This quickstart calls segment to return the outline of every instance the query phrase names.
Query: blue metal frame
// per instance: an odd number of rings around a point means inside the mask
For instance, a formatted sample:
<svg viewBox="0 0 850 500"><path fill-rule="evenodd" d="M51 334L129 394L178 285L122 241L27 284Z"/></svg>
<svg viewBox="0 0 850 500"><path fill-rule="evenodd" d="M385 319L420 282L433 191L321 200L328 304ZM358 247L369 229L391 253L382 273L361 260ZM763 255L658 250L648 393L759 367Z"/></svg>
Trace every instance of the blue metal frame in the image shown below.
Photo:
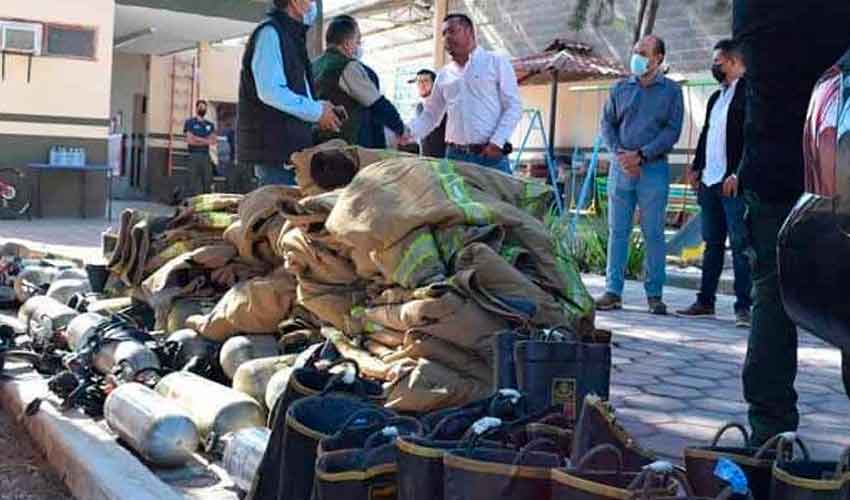
<svg viewBox="0 0 850 500"><path fill-rule="evenodd" d="M540 109L524 109L523 114L530 117L530 124L524 135L523 139L511 168L515 173L518 168L529 139L533 131L538 130L542 139L544 150L544 157L547 167L550 181L555 192L556 205L559 216L563 216L564 212L564 208L563 193L558 184L557 165L554 159L550 153L549 142L543 123Z"/></svg>

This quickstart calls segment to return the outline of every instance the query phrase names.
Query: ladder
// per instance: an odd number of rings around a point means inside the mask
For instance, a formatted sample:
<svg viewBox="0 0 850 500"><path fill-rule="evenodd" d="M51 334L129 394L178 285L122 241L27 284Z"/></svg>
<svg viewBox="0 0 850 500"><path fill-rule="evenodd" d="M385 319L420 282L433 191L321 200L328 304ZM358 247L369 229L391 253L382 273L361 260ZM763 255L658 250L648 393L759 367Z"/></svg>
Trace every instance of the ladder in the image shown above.
<svg viewBox="0 0 850 500"><path fill-rule="evenodd" d="M541 111L538 109L532 108L523 110L523 117L529 120L529 125L524 135L519 149L516 155L511 169L516 172L519 167L522 156L527 146L529 139L534 132L538 132L544 149L544 158L547 168L550 181L555 192L555 198L558 215L563 217L564 211L563 192L559 186L558 181L557 163L550 153L549 142L543 123Z"/></svg>
<svg viewBox="0 0 850 500"><path fill-rule="evenodd" d="M170 75L171 83L170 113L168 133L168 146L167 175L171 176L174 172L175 144L177 137L183 134L183 125L186 119L194 115L194 104L196 93L197 57L174 55L172 59L172 70Z"/></svg>

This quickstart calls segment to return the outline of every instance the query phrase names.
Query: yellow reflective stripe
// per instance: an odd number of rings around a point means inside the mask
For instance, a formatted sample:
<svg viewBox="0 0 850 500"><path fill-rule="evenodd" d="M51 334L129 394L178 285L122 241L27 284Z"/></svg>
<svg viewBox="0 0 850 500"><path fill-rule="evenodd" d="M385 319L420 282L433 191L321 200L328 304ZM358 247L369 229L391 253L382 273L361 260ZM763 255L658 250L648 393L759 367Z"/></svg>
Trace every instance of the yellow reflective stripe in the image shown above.
<svg viewBox="0 0 850 500"><path fill-rule="evenodd" d="M443 190L447 197L460 208L464 215L466 222L473 225L484 225L491 224L493 220L493 215L489 208L483 204L474 201L470 195L463 178L457 173L454 167L454 162L444 159L439 161L435 160L427 162L437 175Z"/></svg>
<svg viewBox="0 0 850 500"><path fill-rule="evenodd" d="M523 180L523 192L519 201L519 208L528 213L536 216L545 208L544 205L551 190L548 186L538 182Z"/></svg>
<svg viewBox="0 0 850 500"><path fill-rule="evenodd" d="M190 251L192 251L188 243L184 241L178 241L168 247L159 254L157 256L158 258L163 260L163 263Z"/></svg>
<svg viewBox="0 0 850 500"><path fill-rule="evenodd" d="M430 233L421 233L413 242L403 256L401 261L392 274L391 278L396 283L403 285L416 285L410 282L412 276L423 267L434 265L438 265L442 268L437 249L433 238Z"/></svg>
<svg viewBox="0 0 850 500"><path fill-rule="evenodd" d="M205 212L203 213L196 213L194 216L199 225L209 228L226 229L233 223L239 220L239 215L235 214L219 212Z"/></svg>
<svg viewBox="0 0 850 500"><path fill-rule="evenodd" d="M517 257L523 250L521 247L512 245L504 245L501 250L500 254L505 260L513 265Z"/></svg>
<svg viewBox="0 0 850 500"><path fill-rule="evenodd" d="M462 249L464 241L462 237L466 227L456 227L444 229L436 231L436 238L438 247L441 251L441 253L447 261L450 261L452 256L453 256Z"/></svg>

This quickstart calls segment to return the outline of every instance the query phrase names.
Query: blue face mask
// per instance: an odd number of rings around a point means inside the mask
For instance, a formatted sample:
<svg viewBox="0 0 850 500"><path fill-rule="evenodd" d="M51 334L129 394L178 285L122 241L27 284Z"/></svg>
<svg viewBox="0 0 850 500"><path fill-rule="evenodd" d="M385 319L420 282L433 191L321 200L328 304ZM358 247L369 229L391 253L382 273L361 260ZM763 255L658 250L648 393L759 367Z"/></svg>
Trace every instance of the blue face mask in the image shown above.
<svg viewBox="0 0 850 500"><path fill-rule="evenodd" d="M312 26L315 22L318 15L318 9L316 3L313 1L310 2L309 10L305 14L303 20L303 24L308 26Z"/></svg>
<svg viewBox="0 0 850 500"><path fill-rule="evenodd" d="M640 77L647 73L649 63L649 59L639 54L633 54L631 59L630 66L631 71L633 75Z"/></svg>

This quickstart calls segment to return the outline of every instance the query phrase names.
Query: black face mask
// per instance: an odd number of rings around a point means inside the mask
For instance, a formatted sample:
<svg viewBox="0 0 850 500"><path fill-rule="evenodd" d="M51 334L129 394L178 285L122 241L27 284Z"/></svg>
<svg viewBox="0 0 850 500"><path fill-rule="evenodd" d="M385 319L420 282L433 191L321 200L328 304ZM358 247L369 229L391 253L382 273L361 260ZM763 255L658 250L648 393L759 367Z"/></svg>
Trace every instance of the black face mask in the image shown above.
<svg viewBox="0 0 850 500"><path fill-rule="evenodd" d="M198 108L197 111L198 116L203 117L205 116L207 111L206 108Z"/></svg>
<svg viewBox="0 0 850 500"><path fill-rule="evenodd" d="M716 80L720 83L724 83L726 80L726 76L727 76L725 72L719 64L713 64L711 69L712 74Z"/></svg>

